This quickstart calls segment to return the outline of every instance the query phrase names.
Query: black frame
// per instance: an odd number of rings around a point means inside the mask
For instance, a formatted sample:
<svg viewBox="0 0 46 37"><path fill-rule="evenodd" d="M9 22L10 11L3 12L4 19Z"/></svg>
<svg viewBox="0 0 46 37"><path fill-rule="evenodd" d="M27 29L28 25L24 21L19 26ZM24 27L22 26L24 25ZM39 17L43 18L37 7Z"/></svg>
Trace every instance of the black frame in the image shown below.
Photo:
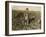
<svg viewBox="0 0 46 37"><path fill-rule="evenodd" d="M5 1L5 35L8 36L14 36L18 35L16 36L21 35L27 35L38 34L45 34L45 3L41 3L33 2L26 2L14 1ZM42 5L40 4L44 5L44 32L42 33L33 33L21 34L13 34L9 35L9 3L22 3L33 4L38 4Z"/></svg>

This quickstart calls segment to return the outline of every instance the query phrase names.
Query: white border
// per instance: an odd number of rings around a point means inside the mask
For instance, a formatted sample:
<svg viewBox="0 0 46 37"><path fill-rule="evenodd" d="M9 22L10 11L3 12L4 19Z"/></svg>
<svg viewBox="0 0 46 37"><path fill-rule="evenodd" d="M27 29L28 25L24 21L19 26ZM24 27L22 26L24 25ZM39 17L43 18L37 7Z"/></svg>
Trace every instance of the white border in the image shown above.
<svg viewBox="0 0 46 37"><path fill-rule="evenodd" d="M9 3L9 34L19 34L30 33L36 33L45 32L43 31L44 29L44 21L43 23L44 19L43 21L44 17L43 19L44 15L43 17L44 14L43 11L44 13L43 9L43 5L31 4L27 4L15 3ZM12 31L12 7L13 5L20 6L40 6L41 8L41 23L42 21L41 26L41 31L40 29L36 30L22 30L16 31Z"/></svg>

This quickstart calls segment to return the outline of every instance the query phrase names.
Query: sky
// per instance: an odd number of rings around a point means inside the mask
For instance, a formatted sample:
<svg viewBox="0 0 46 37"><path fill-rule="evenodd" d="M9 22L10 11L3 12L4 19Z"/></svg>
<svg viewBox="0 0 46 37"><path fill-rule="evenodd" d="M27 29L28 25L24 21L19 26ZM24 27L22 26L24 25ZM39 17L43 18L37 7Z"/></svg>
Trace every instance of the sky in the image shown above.
<svg viewBox="0 0 46 37"><path fill-rule="evenodd" d="M28 8L30 12L31 11L41 11L41 7L39 6L12 6L12 9L15 10L26 10L26 8Z"/></svg>

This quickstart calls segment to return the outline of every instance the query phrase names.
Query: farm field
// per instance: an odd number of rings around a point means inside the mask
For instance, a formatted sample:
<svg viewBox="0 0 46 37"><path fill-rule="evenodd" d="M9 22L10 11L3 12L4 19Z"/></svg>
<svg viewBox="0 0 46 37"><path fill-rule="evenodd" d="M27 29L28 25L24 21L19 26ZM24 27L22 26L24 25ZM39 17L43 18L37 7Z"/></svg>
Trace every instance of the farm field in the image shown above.
<svg viewBox="0 0 46 37"><path fill-rule="evenodd" d="M18 10L12 10L12 30L28 30L37 29L41 29L41 12L39 11L30 11Z"/></svg>

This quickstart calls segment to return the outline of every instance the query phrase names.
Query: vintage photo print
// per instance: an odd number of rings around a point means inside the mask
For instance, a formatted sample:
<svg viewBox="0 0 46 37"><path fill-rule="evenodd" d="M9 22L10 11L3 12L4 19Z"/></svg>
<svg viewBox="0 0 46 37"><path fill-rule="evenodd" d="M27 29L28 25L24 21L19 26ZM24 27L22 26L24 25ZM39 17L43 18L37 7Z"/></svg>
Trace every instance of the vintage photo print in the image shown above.
<svg viewBox="0 0 46 37"><path fill-rule="evenodd" d="M13 31L16 30L14 31L19 30L32 30L41 29L41 7L39 6L15 6L15 4L12 8L12 29Z"/></svg>
<svg viewBox="0 0 46 37"><path fill-rule="evenodd" d="M31 4L27 3L15 3L11 2L13 3L9 3L9 34L21 34L34 33L43 33L44 31L44 5L42 4L33 4L29 3Z"/></svg>

